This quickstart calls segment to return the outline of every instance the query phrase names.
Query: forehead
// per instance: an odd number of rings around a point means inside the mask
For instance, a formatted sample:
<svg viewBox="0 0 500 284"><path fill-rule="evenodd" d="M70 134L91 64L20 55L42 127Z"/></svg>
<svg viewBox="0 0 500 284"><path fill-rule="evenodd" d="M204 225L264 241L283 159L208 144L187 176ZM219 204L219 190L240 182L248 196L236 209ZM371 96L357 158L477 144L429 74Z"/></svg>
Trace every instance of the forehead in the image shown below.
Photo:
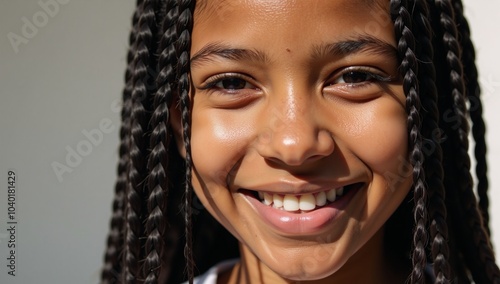
<svg viewBox="0 0 500 284"><path fill-rule="evenodd" d="M232 11L239 6L252 6L256 7L263 6L285 9L293 5L302 4L309 6L314 6L326 1L337 6L339 8L362 8L360 7L375 8L385 10L389 5L389 0L353 0L349 1L343 0L198 0L196 3L196 14L218 15Z"/></svg>
<svg viewBox="0 0 500 284"><path fill-rule="evenodd" d="M292 47L303 48L329 41L344 40L348 38L370 35L390 44L394 44L394 36L392 24L389 14L389 0L200 0L196 5L194 18L193 41L192 51L197 51L201 46L211 42L230 42L236 45L252 46L256 48L272 49L276 46L287 49Z"/></svg>

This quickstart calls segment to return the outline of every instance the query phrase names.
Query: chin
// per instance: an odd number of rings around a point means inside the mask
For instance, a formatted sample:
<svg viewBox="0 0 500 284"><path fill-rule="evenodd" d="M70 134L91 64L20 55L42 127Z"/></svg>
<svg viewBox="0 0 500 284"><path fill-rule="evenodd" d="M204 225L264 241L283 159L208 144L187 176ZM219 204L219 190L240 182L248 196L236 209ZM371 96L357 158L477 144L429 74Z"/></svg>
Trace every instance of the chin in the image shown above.
<svg viewBox="0 0 500 284"><path fill-rule="evenodd" d="M346 263L347 259L336 259L330 248L322 246L314 248L306 253L298 253L291 256L282 256L278 258L270 260L261 259L268 267L282 278L292 281L309 281L322 279L330 276L336 272Z"/></svg>
<svg viewBox="0 0 500 284"><path fill-rule="evenodd" d="M338 269L337 265L333 265L325 266L325 263L319 263L309 262L305 261L297 265L287 265L279 264L277 265L280 270L275 272L283 278L292 281L309 281L323 279L335 273Z"/></svg>

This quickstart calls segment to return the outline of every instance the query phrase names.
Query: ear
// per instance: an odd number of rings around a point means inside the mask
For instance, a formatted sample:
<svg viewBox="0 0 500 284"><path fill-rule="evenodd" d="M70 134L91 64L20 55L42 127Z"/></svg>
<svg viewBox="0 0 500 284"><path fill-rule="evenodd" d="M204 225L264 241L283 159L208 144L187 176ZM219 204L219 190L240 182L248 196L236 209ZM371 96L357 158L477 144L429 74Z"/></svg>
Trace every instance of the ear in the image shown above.
<svg viewBox="0 0 500 284"><path fill-rule="evenodd" d="M169 109L170 116L169 123L170 126L173 131L173 135L179 153L185 160L186 154L183 137L182 121L181 116L181 112L178 108L177 104L173 102Z"/></svg>

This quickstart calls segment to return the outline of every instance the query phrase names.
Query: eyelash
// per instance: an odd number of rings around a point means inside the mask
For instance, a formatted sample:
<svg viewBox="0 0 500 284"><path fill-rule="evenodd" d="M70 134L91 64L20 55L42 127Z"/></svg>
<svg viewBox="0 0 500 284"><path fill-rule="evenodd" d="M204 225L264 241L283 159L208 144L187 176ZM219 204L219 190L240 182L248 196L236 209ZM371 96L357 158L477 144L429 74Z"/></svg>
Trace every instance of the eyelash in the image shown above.
<svg viewBox="0 0 500 284"><path fill-rule="evenodd" d="M342 69L339 71L334 72L333 80L329 80L326 85L326 87L340 84L346 86L350 88L355 88L366 87L373 83L386 83L394 81L394 77L389 75L383 74L379 71L373 67L361 66L355 66L353 67L349 67ZM350 73L354 73L358 75L362 74L368 77L367 79L360 82L351 83L343 82L332 83L332 81L336 81L340 79Z"/></svg>
<svg viewBox="0 0 500 284"><path fill-rule="evenodd" d="M372 67L362 66L346 67L338 71L334 72L334 80L329 80L325 86L326 87L337 85L347 86L349 88L358 88L367 87L373 83L393 82L394 78L393 76L380 74L381 72ZM246 89L259 89L249 82L254 78L243 74L237 73L226 73L215 75L209 78L199 89L204 90L224 90L224 92L229 93L237 92ZM336 81L350 73L354 73L358 75L362 75L367 76L367 79L360 82L351 83L343 82L332 83L332 81ZM236 79L241 80L245 85L243 88L234 88L232 89L216 86L225 80ZM247 84L252 85L254 88L245 88Z"/></svg>
<svg viewBox="0 0 500 284"><path fill-rule="evenodd" d="M221 83L225 80L233 79L237 79L241 80L247 84L254 86L255 87L251 89L258 89L253 84L248 81L252 80L253 79L249 76L244 75L239 73L226 73L222 74L218 74L211 77L201 86L198 88L202 90L217 89L225 90L227 92L243 90L241 89L226 89L223 87L218 87L217 84ZM247 88L242 88L245 89Z"/></svg>

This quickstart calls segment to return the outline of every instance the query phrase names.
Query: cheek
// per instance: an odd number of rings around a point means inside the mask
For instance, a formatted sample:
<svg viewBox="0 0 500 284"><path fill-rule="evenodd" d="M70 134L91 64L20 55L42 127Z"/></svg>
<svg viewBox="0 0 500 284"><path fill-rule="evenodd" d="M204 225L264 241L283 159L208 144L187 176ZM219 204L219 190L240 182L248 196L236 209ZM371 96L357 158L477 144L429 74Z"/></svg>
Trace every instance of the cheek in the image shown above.
<svg viewBox="0 0 500 284"><path fill-rule="evenodd" d="M239 213L236 206L233 193L234 188L228 188L228 180L232 178L242 157L248 157L250 151L248 146L255 129L242 117L228 117L224 114L197 109L193 109L192 123L191 150L194 169L192 179L193 189L203 205L210 213L216 219L237 238L241 240L240 233L234 224L245 223L245 216Z"/></svg>
<svg viewBox="0 0 500 284"><path fill-rule="evenodd" d="M238 162L248 149L245 148L251 132L251 127L233 119L212 113L208 111L204 112L195 110L193 117L192 126L191 147L193 164L200 177L209 185L225 186L228 178L228 174L234 169Z"/></svg>
<svg viewBox="0 0 500 284"><path fill-rule="evenodd" d="M366 108L361 112L357 113L356 117L351 120L355 125L351 125L346 132L356 141L351 141L351 149L354 155L355 155L371 168L374 173L383 174L388 171L397 171L401 164L407 160L407 132L406 121L407 117L401 105L393 103L391 104L380 104L376 105L372 108Z"/></svg>

